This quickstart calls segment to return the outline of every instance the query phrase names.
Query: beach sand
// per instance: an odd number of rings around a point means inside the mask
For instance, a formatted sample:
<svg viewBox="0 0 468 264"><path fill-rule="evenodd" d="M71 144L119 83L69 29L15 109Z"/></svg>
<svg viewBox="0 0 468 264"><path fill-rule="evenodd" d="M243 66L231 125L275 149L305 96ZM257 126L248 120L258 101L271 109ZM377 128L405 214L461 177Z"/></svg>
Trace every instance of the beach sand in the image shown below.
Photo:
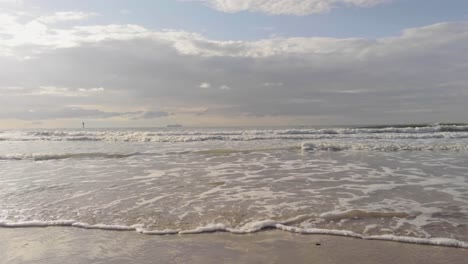
<svg viewBox="0 0 468 264"><path fill-rule="evenodd" d="M139 234L135 232L95 230L61 227L48 227L46 228L0 228L0 263L12 264L17 263L120 263L361 263L437 263L466 264L468 259L468 249L442 247L357 239L335 236L313 235L303 235L273 230L244 235L236 235L222 232L193 235L172 235L160 236Z"/></svg>

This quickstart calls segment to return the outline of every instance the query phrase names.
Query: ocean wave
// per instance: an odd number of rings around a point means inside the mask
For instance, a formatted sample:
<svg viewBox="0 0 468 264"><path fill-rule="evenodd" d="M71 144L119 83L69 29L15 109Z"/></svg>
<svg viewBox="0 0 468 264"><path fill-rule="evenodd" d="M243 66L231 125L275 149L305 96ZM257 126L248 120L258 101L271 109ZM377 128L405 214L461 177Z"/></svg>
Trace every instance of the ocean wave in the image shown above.
<svg viewBox="0 0 468 264"><path fill-rule="evenodd" d="M444 132L468 132L468 125L436 125L434 126L410 126L406 127L402 126L394 127L395 126L390 126L358 128L337 128L315 129L293 129L278 131L278 134L368 134L391 133L398 133L403 134L407 133L412 134L431 133Z"/></svg>
<svg viewBox="0 0 468 264"><path fill-rule="evenodd" d="M325 142L322 141L318 142L302 142L302 150L307 151L343 151L347 150L360 151L380 151L384 152L405 151L468 151L468 144L460 143L429 143L415 142L408 143L386 142L357 142L353 143L335 142Z"/></svg>
<svg viewBox="0 0 468 264"><path fill-rule="evenodd" d="M457 126L450 128L436 128L432 127L422 128L391 128L371 129L353 128L331 129L306 129L272 130L214 131L105 131L19 131L12 133L1 135L0 140L5 141L94 141L117 142L189 142L212 141L244 141L267 140L313 140L342 138L363 139L468 139L468 126Z"/></svg>
<svg viewBox="0 0 468 264"><path fill-rule="evenodd" d="M151 235L196 234L218 232L227 232L235 234L249 234L268 229L277 229L293 233L306 234L313 234L330 235L350 237L359 239L392 241L405 243L451 247L464 248L468 248L467 242L449 238L423 238L404 236L388 235L375 235L369 236L346 230L310 228L303 228L286 225L291 221L260 220L248 223L241 227L233 228L221 223L213 223L195 228L190 230L148 230L139 225L126 226L124 225L113 225L99 224L93 225L72 220L38 221L13 222L0 220L0 227L7 228L45 227L51 226L72 227L87 229L94 229L118 231L135 231L142 234Z"/></svg>
<svg viewBox="0 0 468 264"><path fill-rule="evenodd" d="M57 160L75 158L94 158L115 159L126 158L134 156L149 155L158 155L154 153L138 153L140 152L126 154L108 153L102 153L96 152L94 153L62 153L58 154L48 153L39 153L17 154L10 154L0 155L0 160L31 160L38 161Z"/></svg>
<svg viewBox="0 0 468 264"><path fill-rule="evenodd" d="M364 218L368 219L373 218L377 218L381 219L384 218L404 218L410 216L408 213L400 212L370 212L359 210L349 210L351 211L339 212L332 212L324 213L320 215L320 218L328 220L337 221L339 221L345 219L351 219Z"/></svg>
<svg viewBox="0 0 468 264"><path fill-rule="evenodd" d="M145 156L149 157L165 155L208 155L212 156L238 154L247 154L255 152L266 152L286 150L295 151L300 150L308 152L319 151L329 151L333 152L348 151L376 151L385 152L408 151L468 151L468 143L434 143L414 142L400 143L396 142L364 141L360 141L348 143L340 141L307 141L299 144L289 144L281 147L261 148L226 148L204 149L198 149L182 151L171 151L163 153L147 152L119 153L105 153L101 152L79 153L23 153L1 154L0 161L21 161L25 160L38 161L44 161L70 159L122 159L140 156Z"/></svg>

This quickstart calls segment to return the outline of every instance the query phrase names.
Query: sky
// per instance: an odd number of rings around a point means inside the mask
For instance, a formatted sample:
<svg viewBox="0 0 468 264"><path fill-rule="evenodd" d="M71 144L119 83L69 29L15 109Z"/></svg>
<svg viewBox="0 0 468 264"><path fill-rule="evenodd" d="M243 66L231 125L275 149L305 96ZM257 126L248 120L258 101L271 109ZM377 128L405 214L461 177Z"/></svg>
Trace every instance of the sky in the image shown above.
<svg viewBox="0 0 468 264"><path fill-rule="evenodd" d="M152 127L180 124L186 126L243 126L352 125L453 122L468 122L468 0L147 0L0 0L0 129L23 128L79 128L84 121L88 127Z"/></svg>

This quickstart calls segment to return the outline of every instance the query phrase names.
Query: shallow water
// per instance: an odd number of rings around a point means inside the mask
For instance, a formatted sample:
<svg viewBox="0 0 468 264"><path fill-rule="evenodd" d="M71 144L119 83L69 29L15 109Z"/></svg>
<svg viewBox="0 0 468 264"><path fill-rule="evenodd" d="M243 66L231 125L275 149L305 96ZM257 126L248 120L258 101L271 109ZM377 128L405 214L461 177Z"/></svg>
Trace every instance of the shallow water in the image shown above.
<svg viewBox="0 0 468 264"><path fill-rule="evenodd" d="M0 131L0 199L0 226L68 225L89 228L136 230L143 233L193 233L219 230L237 233L255 232L267 227L302 233L327 233L367 238L468 247L468 127L460 126L429 127L300 129L143 129L73 131L69 130Z"/></svg>

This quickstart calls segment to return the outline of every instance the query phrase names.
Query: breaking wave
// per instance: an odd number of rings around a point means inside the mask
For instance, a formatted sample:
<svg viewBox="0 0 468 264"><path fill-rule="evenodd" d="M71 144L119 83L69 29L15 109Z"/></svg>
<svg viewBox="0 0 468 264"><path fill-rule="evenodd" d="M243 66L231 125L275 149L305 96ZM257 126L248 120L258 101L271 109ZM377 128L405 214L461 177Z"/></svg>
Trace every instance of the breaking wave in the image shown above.
<svg viewBox="0 0 468 264"><path fill-rule="evenodd" d="M383 127L351 128L336 128L316 129L312 128L290 129L262 129L240 130L227 130L203 129L195 130L191 129L169 130L165 129L129 130L80 130L74 131L70 130L16 131L8 131L0 132L0 141L93 141L126 142L187 142L210 141L239 141L270 140L274 139L281 140L311 140L345 138L370 139L461 139L468 138L468 125L437 125L435 126Z"/></svg>
<svg viewBox="0 0 468 264"><path fill-rule="evenodd" d="M44 161L70 159L119 159L130 158L138 156L143 156L152 157L164 155L207 155L212 156L238 154L246 154L256 152L288 150L293 151L300 150L308 152L319 151L329 151L333 152L346 151L376 151L385 152L408 151L468 151L468 143L431 143L415 142L409 143L387 142L368 142L370 141L348 143L337 141L312 141L280 147L241 149L230 148L197 150L174 152L159 153L147 152L121 153L104 153L100 152L84 153L17 153L0 155L0 161L20 161L24 160L39 161Z"/></svg>
<svg viewBox="0 0 468 264"><path fill-rule="evenodd" d="M427 143L419 142L415 143L407 142L403 143L393 142L358 142L354 143L334 142L322 142L306 142L302 143L302 150L307 151L343 151L347 150L360 151L380 151L384 152L405 151L468 151L468 144L460 143Z"/></svg>
<svg viewBox="0 0 468 264"><path fill-rule="evenodd" d="M19 154L12 154L0 155L0 160L30 160L39 161L56 160L76 158L94 158L115 159L126 158L134 156L151 155L158 155L154 153L136 153L125 154L101 153L67 153L57 154L41 153Z"/></svg>

